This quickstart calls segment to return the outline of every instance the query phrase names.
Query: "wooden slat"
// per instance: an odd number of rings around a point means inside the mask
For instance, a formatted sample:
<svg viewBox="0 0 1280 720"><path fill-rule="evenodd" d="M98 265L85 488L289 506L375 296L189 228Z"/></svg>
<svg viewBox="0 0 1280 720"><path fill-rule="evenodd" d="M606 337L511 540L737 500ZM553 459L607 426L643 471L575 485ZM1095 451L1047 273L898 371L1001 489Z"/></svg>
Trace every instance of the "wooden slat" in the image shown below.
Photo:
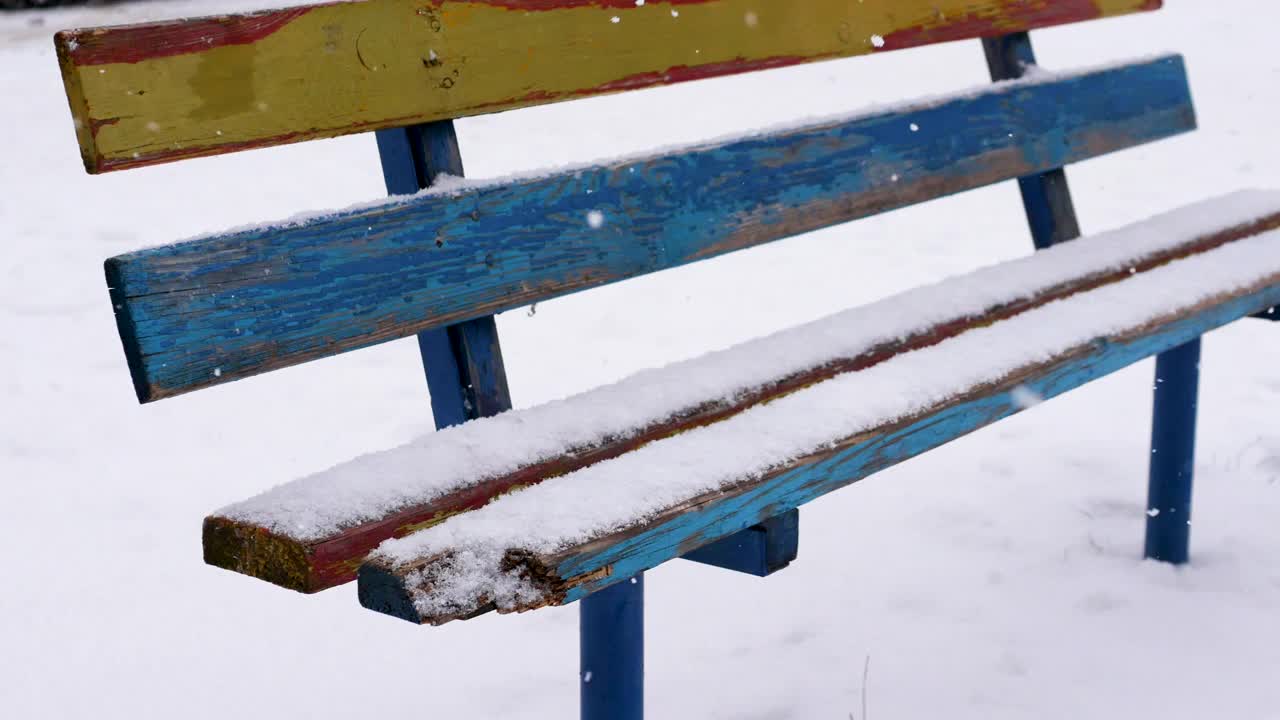
<svg viewBox="0 0 1280 720"><path fill-rule="evenodd" d="M361 560L384 540L428 527L460 512L477 509L503 493L614 458L654 441L722 420L840 374L869 368L901 353L922 349L995 321L1006 319L1078 293L1116 283L1174 260L1207 251L1233 241L1280 228L1280 213L1238 226L1226 228L1158 252L1152 252L1120 268L1071 278L1068 282L1043 288L1033 298L1011 299L979 317L955 314L919 333L871 347L856 355L832 360L738 393L731 402L720 398L693 399L683 408L675 410L664 420L620 434L627 439L569 448L561 456L521 467L507 475L478 479L466 489L364 524L353 526L312 542L300 542L251 524L213 515L205 520L203 544L206 562L303 592L313 592L352 580Z"/></svg>
<svg viewBox="0 0 1280 720"><path fill-rule="evenodd" d="M1018 399L1028 393L1049 399L1148 357L1174 348L1218 327L1280 302L1280 273L1275 273L1251 286L1226 290L1183 312L1172 314L1120 334L1097 338L974 388L962 395L935 404L901 420L844 439L823 450L789 462L760 478L746 480L731 490L689 499L638 526L546 555L512 548L506 555L501 567L536 584L544 596L502 610L518 611L571 602L807 502L1016 413L1026 406ZM432 590L418 583L435 575L436 564L451 562L447 555L396 565L371 559L359 571L359 598L365 607L417 623L439 624L495 608L477 597L477 606L425 615L414 598Z"/></svg>
<svg viewBox="0 0 1280 720"><path fill-rule="evenodd" d="M433 121L683 81L980 36L987 36L1159 8L1161 0L774 0L653 0L640 6L632 0L371 0L132 26L68 31L57 34L58 55L87 170L100 172L252 148Z"/></svg>
<svg viewBox="0 0 1280 720"><path fill-rule="evenodd" d="M1011 85L882 114L770 134L726 144L449 193L425 195L398 205L355 211L283 228L258 229L127 254L107 261L107 278L138 398L147 402L679 265L1050 168L1190 130L1196 125L1181 57L1173 57L1079 75Z"/></svg>

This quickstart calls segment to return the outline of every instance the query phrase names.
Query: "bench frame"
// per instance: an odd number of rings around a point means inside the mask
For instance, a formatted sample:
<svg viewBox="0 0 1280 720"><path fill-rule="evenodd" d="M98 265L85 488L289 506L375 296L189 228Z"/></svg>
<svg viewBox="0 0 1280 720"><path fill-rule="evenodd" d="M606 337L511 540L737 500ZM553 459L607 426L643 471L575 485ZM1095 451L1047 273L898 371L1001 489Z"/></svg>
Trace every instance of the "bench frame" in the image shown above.
<svg viewBox="0 0 1280 720"><path fill-rule="evenodd" d="M1191 505L1201 346L1199 338L1157 356L1154 386L1152 448L1149 480L1144 557L1180 565L1188 562ZM1079 237L1081 233L1064 171L1060 169L1018 180L1033 241L1037 250ZM993 81L1016 79L1037 64L1029 33L1019 33L982 41Z"/></svg>
<svg viewBox="0 0 1280 720"><path fill-rule="evenodd" d="M644 596L643 573L586 597L580 604L580 691L582 719L592 720L643 718ZM418 340L436 427L440 429L510 410L512 406L494 315L420 332ZM377 131L376 140L388 195L411 194L430 186L441 173L462 178L464 170L454 125L451 119L413 126ZM687 554L689 560L762 577L784 568L797 556L799 528L798 510L794 510Z"/></svg>
<svg viewBox="0 0 1280 720"><path fill-rule="evenodd" d="M1197 339L1157 356L1154 412L1145 557L1176 564L1187 563L1199 369L1200 343ZM644 573L592 593L580 601L580 699L582 720L640 720L644 714ZM489 316L419 333L418 338L437 429L510 410L512 406L494 316ZM411 194L429 186L441 173L463 176L461 153L451 119L376 132L386 187L390 195ZM798 511L794 510L690 553L685 558L763 577L781 569L796 557L798 546ZM1063 168L1018 179L1032 241L1037 251L1082 235ZM1028 32L982 40L992 81L1019 79L1037 64Z"/></svg>
<svg viewBox="0 0 1280 720"><path fill-rule="evenodd" d="M388 195L409 195L431 186L440 175L463 176L462 155L451 118L657 84L970 37L977 32L964 22L853 41L846 24L834 40L836 49L807 45L800 54L781 54L778 47L757 48L757 56L691 68L615 78L576 78L573 88L516 97L494 85L459 106L444 101L455 84L452 75L424 90L423 108L391 118L384 106L367 116L348 108L341 127L309 126L299 132L271 137L267 130L287 118L277 114L289 103L257 103L258 115L231 114L217 120L249 123L219 139L200 138L200 128L148 121L140 141L111 135L149 115L121 111L112 103L143 101L180 108L188 88L167 88L173 95L140 90L151 66L173 69L214 48L262 41L292 58L305 58L315 39L306 35L305 22L285 32L280 29L311 12L311 22L347 11L391 24L382 29L432 40L442 30L435 9L417 8L423 24L407 30L372 6L321 6L119 29L114 33L60 32L58 50L87 168L95 172L374 129ZM1188 555L1200 350L1198 338L1157 355L1145 557L1174 564L1186 563ZM619 580L580 599L580 715L586 720L638 720L643 717L644 578L642 573ZM487 315L417 334L436 426L441 429L511 410L512 404L494 315ZM787 566L798 554L798 510L792 509L685 554L685 559L763 577ZM1040 250L1081 236L1065 172L1059 167L1017 180L1035 249ZM1083 9L1066 11L993 2L988 5L1022 13L1020 24L1002 27L1006 35L982 40L992 81L1017 80L1037 65L1028 29L1089 18ZM160 391L130 357L141 402L236 378L216 367L212 378ZM325 67L326 79L364 77L369 68L355 37L359 65ZM431 50L429 56L409 63L414 72L459 74ZM1097 16L1158 9L1161 0L1128 0ZM404 97L392 72L374 88L390 97ZM114 293L125 285L121 265L108 261L108 278ZM326 53L339 47L340 24L326 25ZM579 30L570 12L553 15L557 28ZM312 72L307 62L287 66L281 75ZM1058 158L1008 173L1029 172L1066 161ZM128 316L118 313L122 338L131 333ZM716 12L738 12L735 2L721 2ZM1256 316L1280 321L1280 307ZM128 153L127 141L143 143L141 152ZM839 9L839 2L823 2L821 7ZM121 65L107 76L104 65ZM557 72L555 61L539 66ZM130 90L114 93L112 82ZM401 121L423 123L390 128ZM288 119L306 125L310 117ZM181 77L177 71L152 75ZM396 338L425 326L417 324ZM504 309L490 304L483 311ZM606 68L607 62L585 63Z"/></svg>

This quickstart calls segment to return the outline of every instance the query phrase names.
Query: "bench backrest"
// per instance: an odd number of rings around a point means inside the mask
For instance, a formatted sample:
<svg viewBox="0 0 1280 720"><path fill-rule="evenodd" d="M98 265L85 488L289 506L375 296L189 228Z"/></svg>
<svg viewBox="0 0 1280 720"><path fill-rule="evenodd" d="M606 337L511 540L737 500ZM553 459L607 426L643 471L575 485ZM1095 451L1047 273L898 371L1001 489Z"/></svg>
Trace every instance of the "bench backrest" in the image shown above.
<svg viewBox="0 0 1280 720"><path fill-rule="evenodd" d="M445 187L392 203L131 253L107 261L108 281L138 398L145 402L448 325L988 184L1040 173L1080 160L1192 129L1195 121L1182 61L1172 57L1071 75L1041 76L1007 87L720 143L538 176ZM283 143L414 124L680 81L965 38L987 37L1160 7L1150 0L1084 0L1064 4L1016 0L815 0L811 2L527 0L372 0L216 18L59 33L58 51L86 167L98 172Z"/></svg>
<svg viewBox="0 0 1280 720"><path fill-rule="evenodd" d="M1158 8L1161 0L1073 0L1069 2L1027 2L1023 0L810 0L803 2L742 0L371 0L300 7L249 14L59 33L57 46L87 168L99 172L212 154L454 118L643 87L1041 27Z"/></svg>

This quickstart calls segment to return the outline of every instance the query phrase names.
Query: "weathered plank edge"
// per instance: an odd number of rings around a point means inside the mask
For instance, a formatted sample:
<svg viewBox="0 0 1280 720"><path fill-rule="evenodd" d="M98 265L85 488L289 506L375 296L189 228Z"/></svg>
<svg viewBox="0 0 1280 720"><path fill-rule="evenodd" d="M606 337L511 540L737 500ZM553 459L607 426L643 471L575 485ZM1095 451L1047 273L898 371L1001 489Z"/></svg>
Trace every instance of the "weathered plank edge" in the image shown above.
<svg viewBox="0 0 1280 720"><path fill-rule="evenodd" d="M931 346L986 323L1005 319L1073 295L1127 279L1139 273L1261 233L1280 228L1280 212L1248 223L1224 229L1137 260L1125 268L1086 275L1046 289L1035 296L998 305L981 316L959 316L907 337L875 346L858 355L801 371L740 394L733 403L706 402L682 409L661 422L648 425L624 438L609 439L598 445L573 447L560 457L528 465L508 475L482 479L474 485L421 506L411 506L382 519L343 530L336 535L306 544L262 528L215 515L206 518L204 528L205 562L303 592L314 592L351 581L361 560L382 541L434 525L451 515L482 506L499 495L633 451L641 446L700 426L709 425L843 373L865 369L901 353Z"/></svg>
<svg viewBox="0 0 1280 720"><path fill-rule="evenodd" d="M976 164L981 158L965 156L944 168L925 171L921 178L879 185L868 179L857 182L867 187L831 198L820 198L764 226L726 235L692 238L687 253L674 258L663 248L642 267L604 268L557 282L522 283L514 279L484 291L494 299L475 312L445 312L400 324L366 321L369 331L327 338L319 351L291 349L280 344L305 339L305 329L296 339L273 339L269 355L250 361L241 339L224 334L215 339L222 357L192 361L188 350L165 350L163 355L148 348L166 343L142 338L131 328L121 334L140 402L149 402L394 339L442 325L465 321L473 316L506 311L516 307L726 253L981 186L1057 165L1055 160L1042 157L1048 148L1024 149L1038 142L1035 137L1019 137L1015 142L1033 157L1014 160L1015 154L1008 152L1001 166L971 168L965 173L955 173L955 167ZM1103 84L1131 74L1152 73L1178 95L1171 106L1144 115L1159 131L1128 126L1115 137L1101 137L1084 129L1061 161L1075 162L1194 129L1195 120L1181 56L1169 57L1063 79L1062 84L1095 80ZM313 234L321 224L368 224L379 232L390 232L375 223L391 222L363 211L328 217L299 227L244 232L131 253L108 260L108 273L117 279L119 304L146 303L171 291L154 291L146 286L131 289L125 271L144 278L152 258L166 268L177 253L197 253L232 242L248 247L283 246L290 233ZM424 196L390 211L401 224L409 212L423 213L432 208L477 206L485 197L530 188L553 188L593 172L602 183L621 168L658 164L682 157L684 153L668 153L531 180L475 188L455 197ZM861 123L880 123L913 113L938 111L1000 96L996 89L989 94L961 98L837 122L827 122L788 131L787 138L834 128L852 128ZM711 146L700 146L689 151L703 153L761 141L756 135ZM486 272L495 278L507 275L504 253L498 253L497 265ZM1027 86L1026 92L1062 90L1058 82ZM415 302L423 307L440 302L439 297L417 293ZM629 234L611 240L618 246L635 247L636 238ZM676 223L682 218L674 211L666 211L664 223ZM701 211L697 203L679 207L679 212ZM625 211L602 203L604 212ZM117 318L132 323L132 316L127 313ZM276 274L268 282L280 281L287 276ZM1051 143L1051 132L1039 140ZM244 282L263 283L261 276ZM215 338L200 341L209 347Z"/></svg>
<svg viewBox="0 0 1280 720"><path fill-rule="evenodd" d="M386 539L405 535L434 525L457 513L481 507L497 497L535 481L528 469L510 475L486 479L422 505L411 506L375 521L348 528L338 535L311 542L300 541L254 525L215 515L205 517L202 533L204 560L208 564L257 578L298 592L313 593L351 581L364 557Z"/></svg>
<svg viewBox="0 0 1280 720"><path fill-rule="evenodd" d="M832 449L798 459L758 480L728 491L714 492L691 500L638 527L594 540L554 555L539 556L523 551L509 551L503 566L517 570L545 589L545 601L502 611L522 612L550 605L566 604L807 502L1026 409L1011 395L1016 387L1026 387L1046 400L1184 343L1218 327L1280 303L1280 275L1274 275L1248 288L1221 294L1177 315L1161 318L1126 333L1093 339L1045 363L1036 364L902 421L849 438ZM439 559L432 558L396 568L372 559L360 567L358 595L364 607L420 624L440 624L495 609L491 603L463 616L422 616L412 601L414 590L406 585L403 577Z"/></svg>
<svg viewBox="0 0 1280 720"><path fill-rule="evenodd" d="M59 70L63 81L65 94L72 117L75 135L84 167L88 173L93 174L100 172L100 154L98 153L92 125L93 122L79 76L74 67L69 44L64 31L56 34L54 38L56 56L59 64Z"/></svg>
<svg viewBox="0 0 1280 720"><path fill-rule="evenodd" d="M110 302L112 306L113 316L122 345L125 349L125 357L135 395L141 403L147 403L151 390L146 378L147 374L142 354L138 349L140 345L135 329L136 325L132 316L131 304L124 290L124 279L121 273L121 264L117 258L110 258L104 262L104 273Z"/></svg>

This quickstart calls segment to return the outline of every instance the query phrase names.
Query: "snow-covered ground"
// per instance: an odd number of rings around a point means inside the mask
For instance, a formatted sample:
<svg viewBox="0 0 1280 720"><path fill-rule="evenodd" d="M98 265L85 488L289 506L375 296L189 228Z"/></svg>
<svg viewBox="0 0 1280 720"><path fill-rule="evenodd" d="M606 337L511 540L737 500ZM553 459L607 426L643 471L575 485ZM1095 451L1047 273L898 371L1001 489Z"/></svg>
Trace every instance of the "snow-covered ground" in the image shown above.
<svg viewBox="0 0 1280 720"><path fill-rule="evenodd" d="M576 714L576 607L422 629L360 609L349 586L308 598L201 564L199 522L212 509L360 453L404 442L432 427L415 344L409 339L142 407L134 401L102 281L101 260L122 251L236 225L375 198L382 188L372 137L360 136L95 177L82 172L49 38L56 28L253 7L248 0L184 0L0 16L0 97L3 101L0 177L0 546L8 562L0 593L0 718L312 718L329 717L568 718ZM1145 363L804 507L800 560L768 581L675 561L648 576L648 702L650 718L861 719L864 689L870 718L1280 718L1280 325L1245 321L1206 340L1192 565L1180 571L1140 561L1152 367ZM499 321L516 404L544 401L1029 251L1016 188L988 189L504 315ZM1036 33L1042 63L1057 69L1171 49L1187 54L1203 130L1188 136L1085 164L1069 171L1083 225L1093 232L1241 186L1280 187L1280 147L1272 139L1280 100L1280 55L1272 52L1280 8L1267 0L1172 1L1158 14ZM469 175L481 177L598 158L979 84L986 73L976 41L682 86L461 121L458 128Z"/></svg>

